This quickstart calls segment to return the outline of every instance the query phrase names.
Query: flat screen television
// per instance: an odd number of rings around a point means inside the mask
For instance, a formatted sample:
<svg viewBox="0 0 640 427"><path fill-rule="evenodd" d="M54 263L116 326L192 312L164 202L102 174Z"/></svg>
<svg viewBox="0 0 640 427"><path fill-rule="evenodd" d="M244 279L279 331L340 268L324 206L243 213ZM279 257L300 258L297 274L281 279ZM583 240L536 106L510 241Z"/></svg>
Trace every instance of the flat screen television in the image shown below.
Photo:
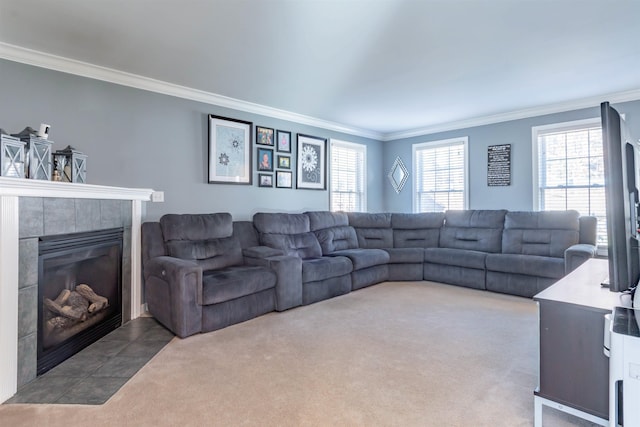
<svg viewBox="0 0 640 427"><path fill-rule="evenodd" d="M601 106L602 136L603 144L606 207L609 273L609 286L611 291L618 292L626 291L636 286L640 278L640 266L638 210L639 199L638 194L638 172L637 168L639 148L636 140L632 139L625 122L614 108L610 106L608 102L603 102Z"/></svg>

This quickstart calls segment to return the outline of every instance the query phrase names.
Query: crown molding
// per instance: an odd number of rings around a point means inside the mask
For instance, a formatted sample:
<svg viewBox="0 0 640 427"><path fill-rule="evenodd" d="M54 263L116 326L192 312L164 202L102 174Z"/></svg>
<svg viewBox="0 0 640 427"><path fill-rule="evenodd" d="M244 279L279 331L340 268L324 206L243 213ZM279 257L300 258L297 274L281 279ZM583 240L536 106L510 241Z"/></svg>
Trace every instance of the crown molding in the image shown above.
<svg viewBox="0 0 640 427"><path fill-rule="evenodd" d="M640 100L640 89L607 94L558 103L492 115L484 116L441 124L405 131L386 133L382 135L382 141L391 141L413 137L422 136L442 132L462 129L510 121L558 113L600 106L600 102L607 101L612 103L616 103Z"/></svg>
<svg viewBox="0 0 640 427"><path fill-rule="evenodd" d="M338 132L379 140L383 138L383 133L371 131L292 112L196 89L88 63L0 42L0 58L16 62L107 82L208 104L284 120Z"/></svg>
<svg viewBox="0 0 640 427"><path fill-rule="evenodd" d="M450 122L404 131L386 133L367 130L271 107L179 85L92 64L0 42L0 58L35 66L157 93L279 119L298 123L338 132L387 142L437 133L486 125L593 107L598 105L604 100L614 103L640 100L640 89L608 94L525 109Z"/></svg>

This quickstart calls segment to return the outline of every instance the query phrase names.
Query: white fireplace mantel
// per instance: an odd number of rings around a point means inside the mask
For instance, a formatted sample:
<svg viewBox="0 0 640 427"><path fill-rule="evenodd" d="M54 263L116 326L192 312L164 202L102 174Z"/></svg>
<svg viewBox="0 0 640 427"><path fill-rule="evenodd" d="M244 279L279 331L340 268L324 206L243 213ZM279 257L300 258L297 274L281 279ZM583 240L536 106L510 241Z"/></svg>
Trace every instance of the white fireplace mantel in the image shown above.
<svg viewBox="0 0 640 427"><path fill-rule="evenodd" d="M131 319L139 317L142 312L141 269L141 237L142 203L151 200L152 189L137 189L83 184L45 181L0 177L0 360L0 404L15 394L17 390L18 350L18 316L19 226L19 197L71 198L132 200L131 249L131 302L130 311Z"/></svg>

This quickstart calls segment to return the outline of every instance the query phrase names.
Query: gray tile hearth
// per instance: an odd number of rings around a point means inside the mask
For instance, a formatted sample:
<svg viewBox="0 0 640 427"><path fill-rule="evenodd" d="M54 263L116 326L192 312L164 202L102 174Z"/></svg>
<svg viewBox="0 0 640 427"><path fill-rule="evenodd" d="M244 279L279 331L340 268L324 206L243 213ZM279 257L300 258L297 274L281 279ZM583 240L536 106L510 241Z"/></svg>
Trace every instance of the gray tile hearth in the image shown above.
<svg viewBox="0 0 640 427"><path fill-rule="evenodd" d="M100 405L104 403L115 393L175 336L152 318L139 318L129 322L31 382L21 387L16 395L4 404L20 403L75 404Z"/></svg>

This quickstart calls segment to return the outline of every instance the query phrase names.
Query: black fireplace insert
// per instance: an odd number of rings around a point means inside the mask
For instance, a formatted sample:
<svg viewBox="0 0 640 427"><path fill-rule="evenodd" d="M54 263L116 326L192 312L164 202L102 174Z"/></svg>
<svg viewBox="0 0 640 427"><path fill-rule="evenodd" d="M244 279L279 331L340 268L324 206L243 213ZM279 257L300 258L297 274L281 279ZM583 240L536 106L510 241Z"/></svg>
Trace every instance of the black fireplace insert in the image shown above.
<svg viewBox="0 0 640 427"><path fill-rule="evenodd" d="M123 228L42 237L39 240L38 284L38 333L37 374L41 375L121 325L122 319L122 262Z"/></svg>

